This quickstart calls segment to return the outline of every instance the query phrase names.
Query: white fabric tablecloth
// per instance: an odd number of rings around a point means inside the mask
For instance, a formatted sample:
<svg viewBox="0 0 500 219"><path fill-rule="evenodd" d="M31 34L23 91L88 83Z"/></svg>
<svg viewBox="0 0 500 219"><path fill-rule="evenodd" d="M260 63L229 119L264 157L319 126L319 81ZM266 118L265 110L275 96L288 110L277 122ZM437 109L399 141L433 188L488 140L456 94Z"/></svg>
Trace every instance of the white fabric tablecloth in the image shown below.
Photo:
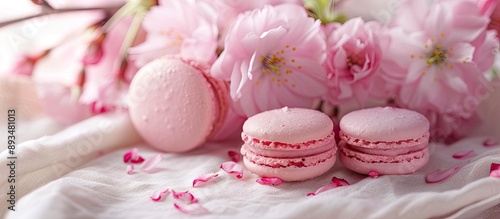
<svg viewBox="0 0 500 219"><path fill-rule="evenodd" d="M28 94L30 83L1 80L0 108L2 117L6 117L6 108L15 107L18 112L18 138L21 143L17 146L16 193L16 212L8 211L6 203L8 189L7 178L7 152L4 147L0 157L0 188L2 200L0 215L6 218L184 218L191 217L181 213L173 207L174 199L170 196L160 202L152 202L149 198L157 189L168 188L181 191L189 190L210 213L192 217L207 218L444 218L500 218L500 179L488 177L491 162L500 163L500 145L488 148L481 146L486 136L469 137L452 145L431 144L432 155L428 164L415 174L402 176L384 176L374 179L351 172L337 162L334 168L322 176L305 182L285 183L275 187L261 185L255 182L258 177L245 170L243 179L236 179L224 173L201 188L192 188L192 180L202 174L218 171L221 163L229 160L227 150L239 151L242 141L236 140L225 142L209 143L194 151L183 154L163 154L163 159L155 173L137 172L131 175L126 175L126 165L122 160L123 153L137 146L141 155L146 158L158 153L143 144L133 129L127 115L100 115L66 128L43 116L33 95L29 96L29 101L14 101ZM447 168L469 161L457 174L440 183L430 184L425 183L425 175L439 168ZM312 197L306 197L307 193L329 183L333 176L346 179L352 185L333 189ZM472 148L477 155L470 158L460 160L452 158L452 154ZM487 124L497 125L479 129L497 133L499 117L489 117ZM5 127L1 127L0 141L6 141ZM488 105L482 111L493 112ZM499 103L495 98L489 105ZM18 88L26 85L26 89Z"/></svg>

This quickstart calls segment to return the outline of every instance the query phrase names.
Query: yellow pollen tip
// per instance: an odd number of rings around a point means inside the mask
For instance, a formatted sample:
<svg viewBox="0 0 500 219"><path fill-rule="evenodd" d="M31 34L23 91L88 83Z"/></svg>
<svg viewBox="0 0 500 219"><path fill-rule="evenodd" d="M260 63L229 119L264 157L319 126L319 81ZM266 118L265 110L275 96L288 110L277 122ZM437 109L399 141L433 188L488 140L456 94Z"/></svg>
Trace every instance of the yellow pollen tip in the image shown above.
<svg viewBox="0 0 500 219"><path fill-rule="evenodd" d="M299 69L303 68L299 65L299 66L296 67Z"/></svg>
<svg viewBox="0 0 500 219"><path fill-rule="evenodd" d="M275 80L274 76L273 78L272 76L271 81L274 82Z"/></svg>
<svg viewBox="0 0 500 219"><path fill-rule="evenodd" d="M286 44L286 48L289 48L291 46L287 45Z"/></svg>
<svg viewBox="0 0 500 219"><path fill-rule="evenodd" d="M414 59L415 57L412 53L410 56L411 59Z"/></svg>
<svg viewBox="0 0 500 219"><path fill-rule="evenodd" d="M296 84L293 84L291 85L293 89L294 88L296 87Z"/></svg>
<svg viewBox="0 0 500 219"><path fill-rule="evenodd" d="M423 76L427 75L426 74L426 72L424 71L420 74Z"/></svg>
<svg viewBox="0 0 500 219"><path fill-rule="evenodd" d="M258 85L259 85L259 81L256 81L255 84Z"/></svg>
<svg viewBox="0 0 500 219"><path fill-rule="evenodd" d="M450 69L453 69L454 66L451 64L449 66Z"/></svg>
<svg viewBox="0 0 500 219"><path fill-rule="evenodd" d="M296 47L293 47L292 50L295 51L296 49Z"/></svg>
<svg viewBox="0 0 500 219"><path fill-rule="evenodd" d="M429 46L427 44L424 46L426 50L427 48L428 50Z"/></svg>
<svg viewBox="0 0 500 219"><path fill-rule="evenodd" d="M291 62L295 62L295 59L291 59Z"/></svg>
<svg viewBox="0 0 500 219"><path fill-rule="evenodd" d="M435 40L436 39L432 38L430 39L433 44L435 41Z"/></svg>
<svg viewBox="0 0 500 219"><path fill-rule="evenodd" d="M444 37L445 35L442 31L440 34L441 37Z"/></svg>
<svg viewBox="0 0 500 219"><path fill-rule="evenodd" d="M285 78L284 81L286 84L288 81L288 79Z"/></svg>
<svg viewBox="0 0 500 219"><path fill-rule="evenodd" d="M439 80L438 77L434 77L434 81L438 82L437 81Z"/></svg>
<svg viewBox="0 0 500 219"><path fill-rule="evenodd" d="M425 56L421 55L420 54L419 59L423 59L424 57Z"/></svg>

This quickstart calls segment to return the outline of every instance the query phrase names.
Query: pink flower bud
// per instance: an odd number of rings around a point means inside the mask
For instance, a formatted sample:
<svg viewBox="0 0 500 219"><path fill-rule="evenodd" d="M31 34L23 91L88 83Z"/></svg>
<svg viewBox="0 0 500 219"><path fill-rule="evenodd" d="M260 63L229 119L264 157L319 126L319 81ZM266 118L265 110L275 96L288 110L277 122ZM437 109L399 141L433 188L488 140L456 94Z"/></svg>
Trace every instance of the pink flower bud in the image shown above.
<svg viewBox="0 0 500 219"><path fill-rule="evenodd" d="M88 46L86 51L82 59L83 64L86 65L93 65L99 63L102 58L104 53L103 51L103 47L104 35L100 35L93 40L91 42Z"/></svg>
<svg viewBox="0 0 500 219"><path fill-rule="evenodd" d="M22 75L30 77L32 75L35 63L36 63L36 59L32 57L24 55L22 55L15 60L12 68L10 72L11 74L18 75Z"/></svg>

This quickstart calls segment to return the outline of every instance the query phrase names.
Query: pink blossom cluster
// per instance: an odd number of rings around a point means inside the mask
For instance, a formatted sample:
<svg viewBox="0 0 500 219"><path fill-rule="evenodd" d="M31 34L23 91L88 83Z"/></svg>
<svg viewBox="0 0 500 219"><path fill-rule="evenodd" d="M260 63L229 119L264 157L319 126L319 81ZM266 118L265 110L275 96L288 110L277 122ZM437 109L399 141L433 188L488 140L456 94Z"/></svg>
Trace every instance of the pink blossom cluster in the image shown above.
<svg viewBox="0 0 500 219"><path fill-rule="evenodd" d="M83 114L108 112L126 108L126 95L129 83L137 69L155 59L168 55L182 58L209 70L212 77L229 82L233 109L240 117L248 117L264 111L284 107L314 107L320 101L343 112L357 108L389 104L422 112L431 122L433 138L449 141L459 138L479 120L476 114L479 103L491 92L490 71L499 45L497 34L499 13L496 0L401 0L396 12L388 25L375 20L365 20L360 17L353 17L342 23L320 20L313 14L317 8L305 8L303 0L159 0L146 13L133 41L127 39L137 17L120 19L108 32L101 26L96 28L94 37L83 39L83 44L61 46L43 55L48 58L59 58L72 48L76 51L68 63L77 63L86 74L75 72L76 82L66 84L66 89L80 90L78 103L89 107ZM32 66L41 60L37 58L23 58L14 70L21 75L39 74L39 69ZM71 98L60 94L65 89L53 89L59 93L45 92L46 102L51 102L51 98ZM336 4L342 8L342 0Z"/></svg>

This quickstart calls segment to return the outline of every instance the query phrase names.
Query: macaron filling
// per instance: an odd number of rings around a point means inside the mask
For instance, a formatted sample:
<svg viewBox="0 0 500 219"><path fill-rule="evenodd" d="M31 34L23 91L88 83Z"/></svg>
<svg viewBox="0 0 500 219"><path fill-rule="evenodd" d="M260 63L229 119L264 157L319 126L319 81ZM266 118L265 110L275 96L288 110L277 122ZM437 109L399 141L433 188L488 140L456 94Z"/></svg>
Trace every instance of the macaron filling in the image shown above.
<svg viewBox="0 0 500 219"><path fill-rule="evenodd" d="M354 150L351 145L347 144L343 141L341 141L338 146L341 153L347 157L356 159L362 162L369 163L396 163L409 162L413 160L418 159L424 158L425 155L428 154L428 147L423 147L422 149L405 153L394 155L385 155L377 154L365 153L361 151Z"/></svg>
<svg viewBox="0 0 500 219"><path fill-rule="evenodd" d="M413 147L417 145L427 144L429 139L429 132L424 133L418 138L414 139L410 139L395 141L369 141L357 138L351 137L347 135L340 131L339 135L341 139L347 143L352 146L356 146L364 148L385 149L390 148L392 149Z"/></svg>
<svg viewBox="0 0 500 219"><path fill-rule="evenodd" d="M335 139L335 133L332 131L330 134L323 138L318 140L311 140L306 142L296 143L287 143L271 141L261 140L257 138L250 137L250 136L243 132L242 134L242 138L245 143L246 144L250 145L255 148L259 148L269 150L269 149L276 150L299 150L305 148L309 149L322 147L331 144Z"/></svg>
<svg viewBox="0 0 500 219"><path fill-rule="evenodd" d="M242 146L241 151L242 155L249 161L256 164L273 168L278 168L295 167L299 168L304 167L314 166L318 164L326 161L330 159L335 156L337 149L336 147L332 147L332 148L328 150L318 154L308 156L304 156L289 158L282 157L282 158L271 157L261 156L263 155L258 155L249 149L246 144Z"/></svg>
<svg viewBox="0 0 500 219"><path fill-rule="evenodd" d="M333 132L323 139L307 141L307 142L293 144L289 143L276 142L268 141L262 141L256 138L250 137L244 133L242 133L242 138L245 142L245 144L249 150L253 151L253 152L263 156L281 158L285 158L301 156L308 156L317 154L325 152L331 149L336 146L334 143L334 132Z"/></svg>
<svg viewBox="0 0 500 219"><path fill-rule="evenodd" d="M411 147L396 149L379 149L360 147L348 144L346 145L349 147L354 150L367 154L377 155L394 156L411 153L412 152L419 151L427 147L427 144L423 143L418 145Z"/></svg>

